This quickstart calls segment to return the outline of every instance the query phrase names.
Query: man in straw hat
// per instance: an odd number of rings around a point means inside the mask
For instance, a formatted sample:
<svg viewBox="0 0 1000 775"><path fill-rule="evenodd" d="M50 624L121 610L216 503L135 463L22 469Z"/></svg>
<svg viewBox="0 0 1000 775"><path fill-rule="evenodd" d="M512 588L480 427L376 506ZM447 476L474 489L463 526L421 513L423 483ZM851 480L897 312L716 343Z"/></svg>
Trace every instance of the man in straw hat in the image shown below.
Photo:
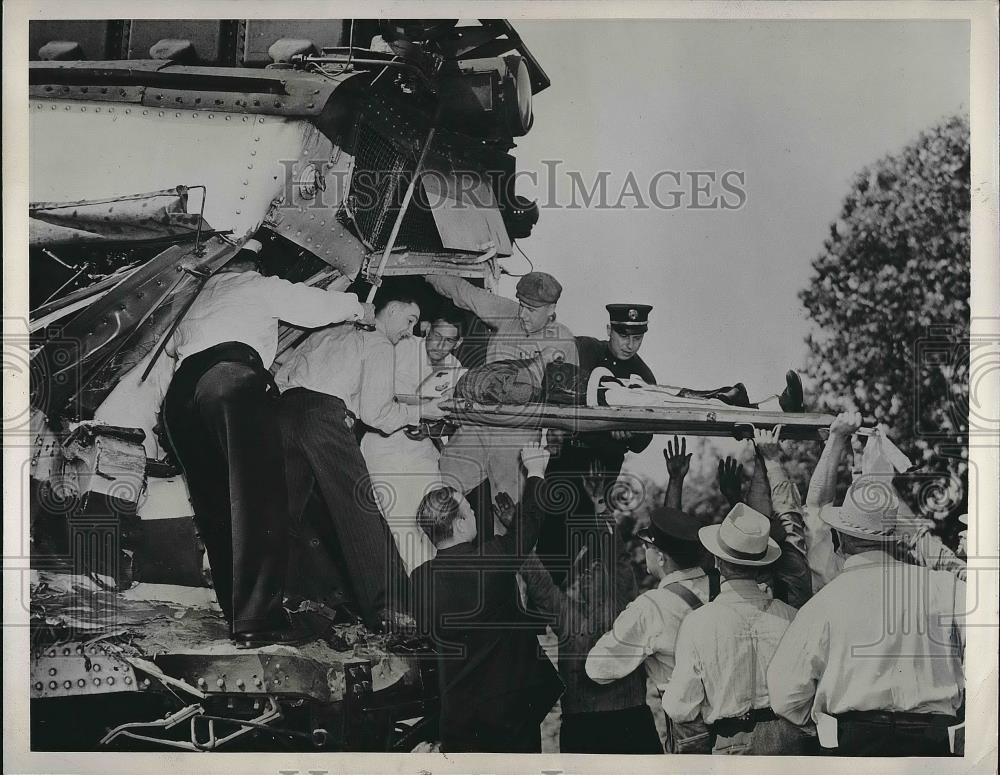
<svg viewBox="0 0 1000 775"><path fill-rule="evenodd" d="M960 617L964 610L965 583L950 573L901 562L894 557L899 501L888 477L865 475L854 480L841 507L826 505L819 516L836 531L845 560L842 572L819 591L801 610L784 637L768 669L768 687L774 711L797 724L816 721L821 746L838 754L874 756L948 755L950 727L957 726L964 693L963 657L965 636Z"/></svg>
<svg viewBox="0 0 1000 775"><path fill-rule="evenodd" d="M675 508L661 506L651 513L649 526L637 534L644 546L646 568L658 582L657 587L642 594L617 617L611 630L603 635L591 649L586 660L585 669L589 678L600 685L625 678L642 666L660 691L667 685L674 670L677 635L685 618L708 602L714 592L712 579L703 567L704 551L698 540L698 532L703 522ZM668 723L665 748L668 753L710 753L708 730L697 715L685 723Z"/></svg>
<svg viewBox="0 0 1000 775"><path fill-rule="evenodd" d="M743 503L736 503L721 524L701 528L697 534L701 543L715 558L723 581L717 598L695 611L683 621L677 640L675 669L661 701L671 721L682 723L701 717L711 730L712 754L748 754L769 755L806 753L808 737L791 723L777 717L771 708L766 681L767 666L790 622L795 618L795 608L771 597L758 583L758 573L778 559L782 551L770 536L771 524L766 516Z"/></svg>

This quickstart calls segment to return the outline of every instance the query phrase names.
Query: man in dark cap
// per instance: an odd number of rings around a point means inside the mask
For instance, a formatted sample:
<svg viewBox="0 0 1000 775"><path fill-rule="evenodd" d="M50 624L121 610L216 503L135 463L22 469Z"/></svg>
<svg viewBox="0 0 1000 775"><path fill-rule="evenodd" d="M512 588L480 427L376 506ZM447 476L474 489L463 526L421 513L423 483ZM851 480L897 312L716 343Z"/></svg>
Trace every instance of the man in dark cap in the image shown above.
<svg viewBox="0 0 1000 775"><path fill-rule="evenodd" d="M652 442L652 434L618 430L609 432L586 432L574 434L564 441L560 454L552 461L550 481L558 482L563 493L572 492L574 497L554 499L566 507L563 513L549 513L538 541L538 554L557 585L564 579L573 540L570 536L576 526L588 523L590 503L583 490L583 479L600 471L603 480L602 491L617 480L627 452L641 453ZM648 327L648 318L653 306L642 304L610 304L606 306L609 314L606 341L584 336L575 337L579 356L579 381L585 385L589 375L595 368L604 367L617 377L628 379L632 374L651 384L656 382L654 375L638 354Z"/></svg>
<svg viewBox="0 0 1000 775"><path fill-rule="evenodd" d="M624 678L643 666L661 694L670 681L674 668L677 635L686 616L709 601L718 578L711 578L704 568L704 551L698 539L698 530L704 526L699 519L674 508L662 505L651 513L649 526L637 533L645 548L646 569L659 581L657 587L640 595L617 617L611 630L603 635L591 649L586 661L586 674L597 683L608 683ZM710 753L708 729L700 720L684 723L669 723L666 747L667 753Z"/></svg>
<svg viewBox="0 0 1000 775"><path fill-rule="evenodd" d="M516 301L479 288L461 278L442 275L431 275L426 278L435 291L449 299L457 306L473 313L494 331L487 347L485 363L540 358L544 363L559 362L575 365L579 363L576 342L568 328L556 320L556 306L562 291L561 283L545 272L530 272L519 279L516 288ZM504 492L515 502L519 500L524 480L518 460L519 449L537 438L538 430L527 428L492 428L481 426L462 426L445 447L440 460L441 473L446 483L467 495L479 488L477 493L469 497L478 516L480 537L488 538L494 535L490 505L492 497ZM487 493L480 486L485 482L490 486Z"/></svg>
<svg viewBox="0 0 1000 775"><path fill-rule="evenodd" d="M580 336L576 338L580 359L581 379L585 379L596 367L605 367L616 377L627 379L632 375L639 376L645 383L656 384L656 377L638 354L648 327L648 318L653 306L642 304L610 304L605 306L610 316L607 328L608 340ZM609 477L614 480L620 472L626 451L641 452L647 448L652 440L652 434L638 433L627 431L613 431L609 433L595 433L581 434L575 443L587 448L599 457Z"/></svg>

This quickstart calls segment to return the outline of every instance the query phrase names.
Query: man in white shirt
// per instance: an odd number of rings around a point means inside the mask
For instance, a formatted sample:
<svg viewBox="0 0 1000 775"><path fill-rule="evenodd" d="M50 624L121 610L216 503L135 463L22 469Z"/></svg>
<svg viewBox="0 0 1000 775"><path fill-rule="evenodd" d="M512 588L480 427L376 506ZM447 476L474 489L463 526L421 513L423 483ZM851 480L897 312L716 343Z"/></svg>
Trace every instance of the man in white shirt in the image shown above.
<svg viewBox="0 0 1000 775"><path fill-rule="evenodd" d="M961 620L965 605L965 583L951 573L900 562L893 555L899 505L889 478L867 475L854 480L841 507L826 505L819 516L836 531L845 560L842 570L801 609L780 644L768 670L768 687L774 711L797 724L816 721L821 745L841 755L887 756L942 755L949 754L949 727L956 726L964 698L964 630Z"/></svg>
<svg viewBox="0 0 1000 775"><path fill-rule="evenodd" d="M374 431L366 433L361 442L361 449L377 495L408 575L418 566L434 557L435 549L423 530L416 523L417 508L426 493L443 483L439 468L440 453L431 438L417 436L402 429L389 433ZM420 385L435 373L461 369L461 364L452 354L462 343L462 315L452 307L445 307L432 318L426 337L404 337L394 348L395 363L394 380L396 395L415 395Z"/></svg>
<svg viewBox="0 0 1000 775"><path fill-rule="evenodd" d="M279 418L285 447L290 515L295 526L301 524L314 488L321 497L334 537L323 550L339 553L363 621L371 628L380 629L401 607L396 600L389 601L389 590L396 591L402 582L400 560L375 497L370 477L353 429L358 419L370 427L389 435L407 426L418 426L422 417L441 417L436 407L409 406L394 400L394 346L410 334L420 317L420 307L412 298L383 296L377 306L374 330L364 331L348 323L315 333L300 344L277 373L276 381L282 393L279 405Z"/></svg>
<svg viewBox="0 0 1000 775"><path fill-rule="evenodd" d="M745 504L737 503L720 525L707 526L698 531L701 542L715 558L723 581L717 598L690 614L682 623L676 644L676 664L662 700L664 710L673 722L684 723L700 717L711 729L712 754L773 755L806 753L809 738L796 727L773 713L767 689L766 670L779 641L795 615L795 608L775 599L758 584L758 572L776 561L782 551L770 536L770 519Z"/></svg>
<svg viewBox="0 0 1000 775"><path fill-rule="evenodd" d="M259 274L254 268L260 244L253 240L220 272L210 279L168 342L165 352L180 363L164 396L163 419L172 446L186 477L200 535L205 543L218 600L238 647L295 641L282 605L287 558L289 520L281 439L275 408L276 396L268 369L276 354L279 320L310 329L344 321L368 320L372 315L370 305L362 305L355 295L321 290Z"/></svg>
<svg viewBox="0 0 1000 775"><path fill-rule="evenodd" d="M590 650L585 665L586 674L597 683L604 684L623 678L642 666L660 691L667 685L674 670L677 634L685 617L709 601L712 589L709 576L703 568L704 552L697 539L701 521L676 509L664 506L652 511L649 527L638 534L644 545L647 571L659 580L657 587L642 594L617 617L611 630L603 635ZM709 732L699 718L687 723L668 723L667 753L710 753Z"/></svg>

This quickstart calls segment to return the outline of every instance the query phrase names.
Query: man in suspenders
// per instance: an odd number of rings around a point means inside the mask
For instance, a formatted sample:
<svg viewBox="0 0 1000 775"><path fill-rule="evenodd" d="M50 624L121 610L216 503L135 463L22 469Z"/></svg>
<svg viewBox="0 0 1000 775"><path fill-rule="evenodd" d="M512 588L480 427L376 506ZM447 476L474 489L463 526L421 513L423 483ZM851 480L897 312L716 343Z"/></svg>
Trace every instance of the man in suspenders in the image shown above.
<svg viewBox="0 0 1000 775"><path fill-rule="evenodd" d="M588 676L597 683L606 683L623 678L643 666L661 692L668 683L674 670L676 641L683 619L710 600L712 581L703 567L704 553L697 537L703 522L677 509L664 506L652 511L649 527L638 534L644 545L647 570L658 579L657 587L642 594L617 617L611 630L603 635L589 652L585 668ZM666 747L668 753L710 753L708 729L699 719L684 723L669 723Z"/></svg>
<svg viewBox="0 0 1000 775"><path fill-rule="evenodd" d="M778 544L768 536L772 525L766 516L739 502L728 514L722 524L702 528L698 534L703 545L714 555L723 580L718 597L685 618L677 638L675 668L662 699L663 708L673 723L686 723L701 718L710 728L713 754L773 755L806 753L809 739L796 725L776 716L770 705L767 683L767 667L796 610L773 597L758 585L758 574L782 555Z"/></svg>

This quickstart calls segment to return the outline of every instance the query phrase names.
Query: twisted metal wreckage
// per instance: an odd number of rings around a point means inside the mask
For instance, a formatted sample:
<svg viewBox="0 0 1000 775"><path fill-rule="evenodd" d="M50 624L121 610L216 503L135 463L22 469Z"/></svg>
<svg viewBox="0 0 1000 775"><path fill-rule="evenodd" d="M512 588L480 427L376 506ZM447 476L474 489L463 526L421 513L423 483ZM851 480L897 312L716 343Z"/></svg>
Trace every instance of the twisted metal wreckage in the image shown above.
<svg viewBox="0 0 1000 775"><path fill-rule="evenodd" d="M265 272L316 285L365 290L389 276L458 275L493 290L515 239L529 236L538 208L513 193L514 140L532 127L531 97L550 85L546 75L506 20L459 26L455 20L210 21L41 22L33 24L30 75L30 230L33 454L31 466L32 590L32 747L83 750L99 745L190 750L304 748L403 750L434 736L436 678L423 644L335 623L323 602L302 601L299 612L320 620L328 636L304 647L235 651L212 600L183 482L136 408L163 390L161 347L209 277L231 259L250 236L265 234ZM746 410L542 407L514 418L509 408L453 404L453 420L501 425L516 422L580 430L618 429L730 436L747 420ZM753 411L753 423L784 423L791 436L814 437L830 418ZM278 357L302 338L300 329L282 328ZM109 408L116 387L128 397Z"/></svg>

